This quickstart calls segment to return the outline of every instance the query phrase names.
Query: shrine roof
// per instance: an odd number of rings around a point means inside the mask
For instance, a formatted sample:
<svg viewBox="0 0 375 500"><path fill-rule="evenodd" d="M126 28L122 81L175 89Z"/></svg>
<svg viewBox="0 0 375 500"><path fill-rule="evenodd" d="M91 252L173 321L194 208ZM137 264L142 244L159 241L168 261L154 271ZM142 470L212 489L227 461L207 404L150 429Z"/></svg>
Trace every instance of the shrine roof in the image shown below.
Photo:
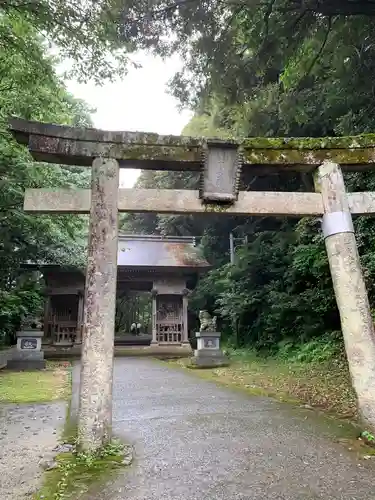
<svg viewBox="0 0 375 500"><path fill-rule="evenodd" d="M120 234L118 245L118 257L117 262L119 271L123 272L165 270L174 271L183 270L196 272L208 270L211 266L201 254L200 250L196 246L194 237L183 237L148 235ZM52 271L57 271L61 269L59 265L43 263L25 262L22 267L31 268L38 268ZM66 268L66 270L74 271L74 268Z"/></svg>
<svg viewBox="0 0 375 500"><path fill-rule="evenodd" d="M192 237L165 237L153 235L119 235L118 260L118 266L122 268L133 269L151 268L198 269L207 269L211 266L203 257L195 245L195 239Z"/></svg>

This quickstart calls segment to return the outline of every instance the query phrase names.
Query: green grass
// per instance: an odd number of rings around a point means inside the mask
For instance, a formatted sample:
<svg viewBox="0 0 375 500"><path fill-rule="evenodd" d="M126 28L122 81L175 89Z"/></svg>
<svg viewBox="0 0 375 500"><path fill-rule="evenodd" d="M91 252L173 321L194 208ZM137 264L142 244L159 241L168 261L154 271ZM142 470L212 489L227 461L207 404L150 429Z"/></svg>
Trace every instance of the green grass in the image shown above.
<svg viewBox="0 0 375 500"><path fill-rule="evenodd" d="M3 370L0 371L0 403L41 403L56 400L67 399L70 394L70 363L66 362L47 362L47 366L45 370L35 371L27 371L19 372Z"/></svg>
<svg viewBox="0 0 375 500"><path fill-rule="evenodd" d="M301 362L294 359L290 360L277 357L262 358L250 351L239 351L231 354L231 363L228 367L209 369L195 369L194 373L203 378L216 381L221 384L239 389L253 395L270 396L282 401L305 404L343 419L357 421L358 417L355 393L352 387L347 365L341 357L318 361ZM181 367L187 367L188 360L181 360L172 362Z"/></svg>

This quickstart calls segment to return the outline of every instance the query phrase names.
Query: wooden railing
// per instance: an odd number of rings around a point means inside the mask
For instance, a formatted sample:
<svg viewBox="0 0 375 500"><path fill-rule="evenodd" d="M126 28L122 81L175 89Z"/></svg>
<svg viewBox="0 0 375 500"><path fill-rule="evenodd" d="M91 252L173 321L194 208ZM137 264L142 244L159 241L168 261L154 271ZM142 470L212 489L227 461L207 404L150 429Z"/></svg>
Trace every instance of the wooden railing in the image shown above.
<svg viewBox="0 0 375 500"><path fill-rule="evenodd" d="M174 321L170 321L164 320L166 321L160 321L156 323L156 339L158 343L181 343L182 341L183 323Z"/></svg>
<svg viewBox="0 0 375 500"><path fill-rule="evenodd" d="M60 321L53 325L53 344L63 344L67 345L75 343L77 335L77 321Z"/></svg>

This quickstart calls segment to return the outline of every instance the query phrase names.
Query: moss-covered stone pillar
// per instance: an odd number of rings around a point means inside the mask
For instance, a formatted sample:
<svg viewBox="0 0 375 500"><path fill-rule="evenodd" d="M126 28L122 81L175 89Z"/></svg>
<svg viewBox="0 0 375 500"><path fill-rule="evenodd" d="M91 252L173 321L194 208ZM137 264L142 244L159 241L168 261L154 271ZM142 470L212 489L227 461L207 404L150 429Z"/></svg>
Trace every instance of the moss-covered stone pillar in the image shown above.
<svg viewBox="0 0 375 500"><path fill-rule="evenodd" d="M78 427L78 435L79 447L86 451L95 451L107 443L111 436L112 414L112 392L116 290L118 238L118 200L119 172L118 163L112 159L96 158L92 166L91 203L88 250L88 259L85 290L83 335Z"/></svg>
<svg viewBox="0 0 375 500"><path fill-rule="evenodd" d="M327 161L319 167L315 177L316 189L321 193L324 208L323 223L323 232L333 283L336 298L341 320L341 324L352 382L357 395L360 413L367 424L374 430L375 426L375 339L373 321L371 316L370 307L360 261L342 172L339 165Z"/></svg>

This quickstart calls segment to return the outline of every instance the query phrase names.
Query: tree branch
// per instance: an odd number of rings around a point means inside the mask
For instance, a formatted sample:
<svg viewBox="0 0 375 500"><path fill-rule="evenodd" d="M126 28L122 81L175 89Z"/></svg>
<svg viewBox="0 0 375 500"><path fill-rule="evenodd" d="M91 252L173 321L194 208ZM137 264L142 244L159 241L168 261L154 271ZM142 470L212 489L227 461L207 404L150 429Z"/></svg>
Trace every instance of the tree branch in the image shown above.
<svg viewBox="0 0 375 500"><path fill-rule="evenodd" d="M296 10L300 10L302 9L311 11L322 15L331 17L336 16L354 16L358 15L371 16L375 16L375 0L290 0L289 2L292 9Z"/></svg>
<svg viewBox="0 0 375 500"><path fill-rule="evenodd" d="M325 48L328 41L329 35L331 31L332 25L335 20L330 17L329 16L327 23L327 29L321 46L319 50L313 59L306 73L305 74L301 79L298 85L296 90L301 90L303 85L303 83L308 77L311 73L315 65L321 56Z"/></svg>

